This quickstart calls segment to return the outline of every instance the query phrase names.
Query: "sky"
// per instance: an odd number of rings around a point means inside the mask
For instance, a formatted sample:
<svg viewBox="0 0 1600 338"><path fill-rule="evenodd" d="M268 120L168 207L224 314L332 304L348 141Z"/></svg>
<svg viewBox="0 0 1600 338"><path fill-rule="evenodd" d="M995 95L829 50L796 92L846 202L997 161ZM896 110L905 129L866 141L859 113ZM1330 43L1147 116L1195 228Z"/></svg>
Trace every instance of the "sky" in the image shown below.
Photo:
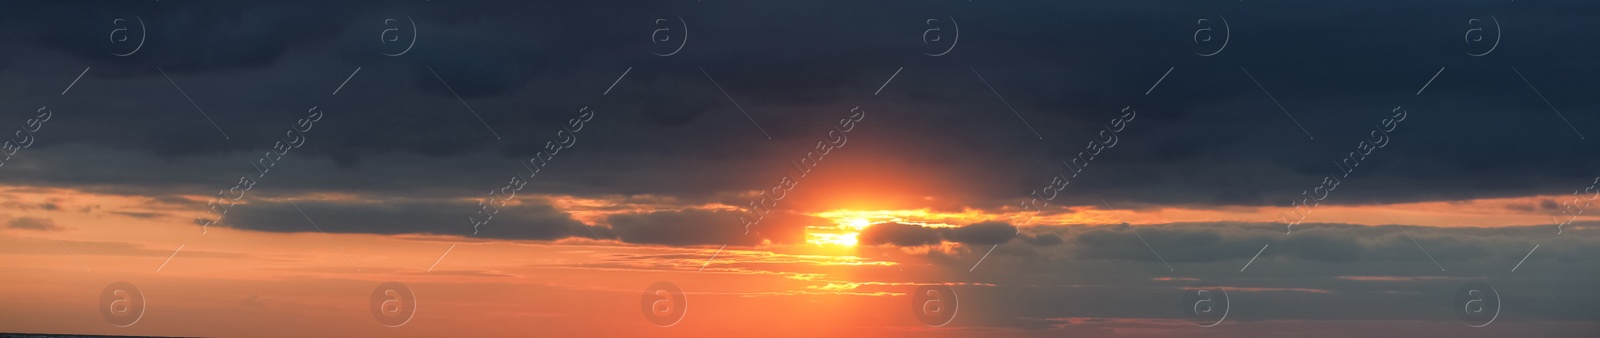
<svg viewBox="0 0 1600 338"><path fill-rule="evenodd" d="M600 1L0 1L0 119L0 156L0 332L156 336L417 336L686 337L752 335L779 337L1239 337L1328 336L1588 337L1600 331L1600 221L1600 119L1600 68L1594 63L1600 5L1582 1L874 1Z"/></svg>

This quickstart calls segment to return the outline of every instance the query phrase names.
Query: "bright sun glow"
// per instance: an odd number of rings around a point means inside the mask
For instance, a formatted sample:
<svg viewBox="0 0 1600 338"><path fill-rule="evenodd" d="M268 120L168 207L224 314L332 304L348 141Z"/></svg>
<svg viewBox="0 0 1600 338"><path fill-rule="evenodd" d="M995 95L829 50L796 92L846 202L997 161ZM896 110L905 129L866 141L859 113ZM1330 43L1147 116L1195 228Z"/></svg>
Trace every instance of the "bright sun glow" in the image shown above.
<svg viewBox="0 0 1600 338"><path fill-rule="evenodd" d="M858 235L873 224L890 222L913 223L921 225L938 227L954 225L935 223L921 223L921 221L932 219L951 218L949 217L930 217L928 210L879 210L869 211L847 210L837 210L816 214L816 216L831 220L831 224L820 224L808 226L806 230L807 243L822 246L840 246L849 247L858 245Z"/></svg>
<svg viewBox="0 0 1600 338"><path fill-rule="evenodd" d="M859 229L863 229L870 225L869 221L861 218L858 218L850 220L850 225L855 228Z"/></svg>
<svg viewBox="0 0 1600 338"><path fill-rule="evenodd" d="M833 224L807 226L807 243L824 246L844 246L849 247L858 245L857 235L871 225L872 221L867 218L855 217L838 217L833 219Z"/></svg>
<svg viewBox="0 0 1600 338"><path fill-rule="evenodd" d="M968 224L987 219L985 215L970 212L962 213L934 213L924 209L919 210L837 210L819 213L814 215L832 221L831 223L817 224L806 227L806 243L821 246L843 246L848 247L858 245L858 235L874 224L893 222L931 227L956 227L960 224Z"/></svg>

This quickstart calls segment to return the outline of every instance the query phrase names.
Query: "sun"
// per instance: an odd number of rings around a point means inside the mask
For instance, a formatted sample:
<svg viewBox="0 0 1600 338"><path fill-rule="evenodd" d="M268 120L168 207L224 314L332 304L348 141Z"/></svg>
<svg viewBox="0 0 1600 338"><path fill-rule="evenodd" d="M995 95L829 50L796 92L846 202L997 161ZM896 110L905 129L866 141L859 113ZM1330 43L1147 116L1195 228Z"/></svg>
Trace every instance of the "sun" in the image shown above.
<svg viewBox="0 0 1600 338"><path fill-rule="evenodd" d="M812 214L826 221L806 226L806 244L828 247L853 247L859 245L858 236L874 225L889 223L900 223L939 228L953 228L958 224L968 224L989 218L979 212L971 211L960 213L934 213L926 209L906 210L863 210L842 209Z"/></svg>
<svg viewBox="0 0 1600 338"><path fill-rule="evenodd" d="M851 218L847 219L835 220L832 224L807 226L807 243L822 246L836 246L853 247L859 244L857 237L862 231L871 225L870 220L863 218Z"/></svg>
<svg viewBox="0 0 1600 338"><path fill-rule="evenodd" d="M850 226L855 228L858 230L864 229L870 225L870 223L868 220L861 218L850 219Z"/></svg>
<svg viewBox="0 0 1600 338"><path fill-rule="evenodd" d="M823 246L855 246L859 243L856 237L859 233L853 232L841 231L841 229L830 227L812 227L807 234L807 243Z"/></svg>

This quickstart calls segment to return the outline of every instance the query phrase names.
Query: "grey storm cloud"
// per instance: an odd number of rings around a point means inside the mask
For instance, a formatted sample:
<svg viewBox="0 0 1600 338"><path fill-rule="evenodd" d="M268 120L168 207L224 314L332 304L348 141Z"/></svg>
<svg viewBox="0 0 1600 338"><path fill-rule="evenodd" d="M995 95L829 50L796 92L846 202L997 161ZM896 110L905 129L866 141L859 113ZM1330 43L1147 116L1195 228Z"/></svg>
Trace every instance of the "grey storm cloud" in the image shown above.
<svg viewBox="0 0 1600 338"><path fill-rule="evenodd" d="M419 233L484 238L534 240L552 240L573 237L587 237L591 235L583 223L548 205L524 201L522 205L504 208L474 234L474 227L467 217L477 215L476 203L449 203L414 201L384 201L362 202L306 201L293 204L278 202L259 202L232 208L220 225L243 229L276 232L311 232L320 227L322 231L340 233L406 234Z"/></svg>
<svg viewBox="0 0 1600 338"><path fill-rule="evenodd" d="M1234 305L1227 321L1246 324L1193 331L1220 329L1218 336L1256 336L1269 321L1288 320L1303 324L1322 321L1407 321L1421 326L1460 325L1450 313L1451 294L1465 282L1490 282L1508 300L1502 316L1516 322L1561 322L1592 328L1593 303L1600 298L1587 289L1600 278L1593 266L1600 257L1600 222L1575 223L1557 236L1552 225L1485 228L1405 226L1416 242L1394 225L1371 226L1327 223L1308 224L1286 236L1281 224L1221 222L1134 225L1137 235L1125 225L1023 227L1024 235L1060 237L1062 245L1042 246L1005 243L986 256L987 245L975 245L957 253L894 251L891 259L904 267L904 273L888 266L883 270L897 280L931 279L995 285L958 287L962 313L971 313L951 325L1017 328L1026 332L1064 325L1066 330L1088 330L1092 323L1078 321L1094 317L1130 318L1132 327L1150 328L1161 325L1136 320L1181 318L1183 288L1202 280L1225 285ZM1583 328L1525 327L1541 335L1582 337ZM1240 269L1262 245L1271 245L1245 272ZM913 225L883 224L879 232ZM1537 244L1541 247L1523 262L1522 258ZM1445 268L1441 270L1430 260L1430 256Z"/></svg>
<svg viewBox="0 0 1600 338"><path fill-rule="evenodd" d="M739 219L740 213L731 211L684 210L612 215L606 219L621 242L641 244L682 245L727 245L755 246L767 241L776 244L791 244L802 243L805 239L805 226L831 224L832 221L818 217L784 212L775 212L767 215L747 233L743 224Z"/></svg>
<svg viewBox="0 0 1600 338"><path fill-rule="evenodd" d="M1600 172L1600 127L1600 72L1596 1L1401 2L1372 0L1280 3L1218 1L1150 2L1120 1L998 3L978 1L766 2L551 1L170 1L9 2L0 18L0 122L8 134L44 105L56 114L0 171L0 184L151 197L201 213L205 207L183 198L227 189L310 106L328 114L221 225L257 231L448 235L511 240L594 238L631 244L677 246L803 244L805 226L833 224L805 213L850 208L836 195L856 189L920 203L906 209L995 211L1013 207L1069 169L1060 162L1075 155L1125 106L1140 113L1118 140L1065 188L1045 214L1104 204L1141 209L1283 205L1322 180L1397 105L1411 114L1389 145L1370 156L1324 203L1347 205L1557 195L1586 187ZM1460 335L1593 336L1600 224L1578 221L1557 235L1551 226L1475 228L1314 223L1285 235L1281 223L1207 222L1136 225L1014 225L989 221L950 229L881 222L862 232L860 257L883 257L899 265L871 267L939 275L900 282L952 281L996 286L963 286L960 325L1015 328L1019 337L1052 326L1094 331L1072 317L1181 318L1181 288L1202 279L1237 288L1232 324L1204 330L1180 322L1174 336L1226 336L1268 326L1279 336L1388 320L1425 335L1455 336L1449 294L1466 281L1491 281L1508 295L1505 324ZM521 194L660 202L664 209L616 214L590 225L538 198L524 199L472 234L473 201L498 188L585 106L596 113L593 122ZM771 187L840 115L857 106L870 113L857 130L748 235L734 212L689 208L746 205L750 191ZM159 258L171 251L31 236L38 253L64 246L84 255L134 254ZM1469 19L1491 17L1502 23L1504 44L1483 58L1465 54ZM694 35L680 55L652 56L656 18L680 18ZM941 58L926 56L928 18L959 19L961 43ZM1228 19L1229 48L1213 57L1196 56L1197 19ZM401 56L383 56L385 19L416 20L416 48ZM117 19L142 21L147 39L138 54L111 55ZM66 230L45 219L23 217L4 223L12 231ZM1513 212L1554 212L1556 201L1511 206ZM115 217L186 217L192 213L118 212ZM320 192L356 196L354 200L308 200Z"/></svg>
<svg viewBox="0 0 1600 338"><path fill-rule="evenodd" d="M891 223L881 223L871 225L860 233L858 240L865 244L891 244L899 246L915 246L939 244L944 240L936 229L913 224Z"/></svg>
<svg viewBox="0 0 1600 338"><path fill-rule="evenodd" d="M1132 205L1280 205L1322 177L1390 107L1405 105L1416 123L1360 168L1331 202L1450 200L1563 192L1596 175L1595 144L1569 142L1568 129L1510 69L1515 66L1583 132L1600 101L1584 93L1596 46L1557 42L1593 36L1578 17L1530 12L1497 13L1517 29L1505 38L1519 43L1488 58L1469 59L1459 51L1464 19L1492 12L1482 7L1389 4L1393 14L1354 22L1340 18L1365 14L1359 3L1316 5L1316 12L1266 6L1219 10L1195 4L1136 9L1130 4L1027 4L965 8L966 4L841 4L847 11L806 4L741 4L712 8L658 4L631 6L603 2L556 4L488 1L459 4L331 3L29 3L5 14L9 46L0 86L16 97L0 108L18 113L47 103L61 115L30 152L42 152L69 144L111 149L174 163L263 151L296 113L314 105L329 111L331 120L304 150L305 156L355 170L321 173L388 182L338 188L388 194L403 183L458 190L452 181L422 182L372 163L395 153L423 156L404 173L432 171L436 177L459 169L455 160L489 154L511 161L532 156L570 114L585 105L599 112L593 134L584 135L561 180L540 185L543 192L575 195L654 194L704 200L761 186L837 112L857 105L874 113L849 151L894 170L917 170L963 194L957 205L988 210L1013 203L1064 170L1062 164L1117 110L1131 105L1141 113L1119 143L1063 193L1069 205L1092 205L1096 197ZM923 17L957 10L968 32L951 56L922 57ZM682 54L667 58L649 55L653 17L681 16L698 35ZM1193 56L1194 18L1214 14L1228 16L1237 41L1215 58ZM145 18L151 39L145 50L126 58L107 54L111 20L131 15ZM398 58L377 54L386 18L408 16L419 22L417 49ZM68 175L0 178L43 185L103 185L103 180ZM973 74L976 69L1045 137L1036 140ZM749 143L760 134L701 71L712 75L775 140ZM165 70L232 138L223 140L157 69ZM166 168L120 185L163 185L195 175ZM1242 65L1317 138L1309 140L1241 70ZM94 67L69 95L42 100L59 89L86 65ZM557 14L576 9L610 13L604 21ZM836 24L820 25L802 20L807 13L837 15ZM1413 94L1440 67L1446 68L1423 96ZM899 67L906 67L879 96L869 95ZM328 93L358 67L362 68L335 98ZM1337 21L1338 35L1303 21ZM1132 30L1084 30L1104 23L1142 28ZM1150 95L1142 95L1169 67L1171 72ZM318 189L309 183L287 182L280 187ZM608 95L600 96L625 70L628 74ZM745 163L771 163L764 170L748 170Z"/></svg>
<svg viewBox="0 0 1600 338"><path fill-rule="evenodd" d="M1027 244L1041 246L1050 246L1062 243L1062 239L1053 234L1042 234L1037 236L1026 234L1019 234L1017 227L1004 222L982 222L952 228L944 227L929 227L920 225L889 222L885 223L872 224L859 234L858 239L863 244L890 244L898 246L913 246L934 245L946 242L974 245L989 245L1002 244L1017 239Z"/></svg>
<svg viewBox="0 0 1600 338"><path fill-rule="evenodd" d="M45 219L29 217L20 217L11 220L6 223L6 227L12 229L44 231L59 231L64 229L62 227L55 225L54 221L50 219Z"/></svg>
<svg viewBox="0 0 1600 338"><path fill-rule="evenodd" d="M1140 112L1119 141L1060 194L1058 206L1098 205L1099 199L1136 208L1280 205L1336 170L1333 163L1395 106L1404 105L1411 115L1388 147L1372 156L1324 204L1431 201L1566 193L1600 175L1599 144L1571 141L1575 135L1518 76L1518 71L1581 132L1591 133L1600 99L1586 94L1598 67L1588 60L1600 47L1576 43L1596 36L1583 17L1536 10L1501 12L1485 5L1385 4L1388 15L1371 17L1366 2L1309 5L1315 10L1268 5L1218 9L1196 3L1147 8L1124 3L975 5L899 2L820 5L795 3L694 6L682 4L484 2L450 4L370 2L196 3L27 3L1 14L7 53L0 57L0 124L47 104L58 116L2 172L0 183L162 196L202 194L226 187L306 109L316 105L329 115L259 189L262 196L287 197L322 191L421 198L477 198L514 173L583 106L597 112L593 123L528 189L534 193L588 197L659 195L689 204L743 205L739 193L770 186L839 114L857 106L870 113L850 142L796 188L794 200L830 201L828 184L871 180L873 171L900 173L909 182L883 192L914 201L937 196L935 210L997 210L1017 203L1067 169L1060 162L1076 153L1124 106ZM1505 49L1479 59L1462 54L1465 19L1489 14L1508 24ZM923 55L925 18L958 14L965 32L960 46L942 58ZM682 17L697 35L681 54L666 58L649 54L655 17ZM1237 40L1215 58L1194 56L1195 18L1226 15ZM113 20L135 15L145 20L150 38L145 50L124 58L107 53ZM407 17L417 20L417 49L397 58L380 55L385 18ZM453 233L456 209L443 208L424 225L371 231ZM1303 255L1351 260L1338 239L1305 239ZM549 233L506 234L518 238L560 237L573 225L530 210L528 224L554 224ZM1073 238L1030 237L1023 240L1044 245ZM973 243L1002 241L976 233L960 239ZM65 96L59 93L87 66L90 70ZM601 18L562 15L573 10L608 14ZM1441 67L1445 68L1421 96L1415 93ZM1108 24L1138 29L1095 30Z"/></svg>
<svg viewBox="0 0 1600 338"><path fill-rule="evenodd" d="M1062 227L1034 228L1037 232L1058 233L1069 243L1070 254L1078 258L1159 262L1152 250L1162 253L1160 258L1175 263L1242 262L1251 258L1264 245L1272 246L1261 254L1261 258L1278 258L1335 263L1346 263L1370 260L1418 262L1429 263L1428 257L1395 226L1374 226L1324 223L1304 224L1292 234L1285 234L1281 223L1207 223L1140 224L1137 235L1124 226L1100 226L1077 229ZM1539 227L1509 227L1486 234L1478 230L1407 225L1420 244L1440 260L1472 261L1519 254L1508 243L1526 243L1530 249L1537 233L1547 229ZM1526 240L1486 241L1485 236L1506 237L1526 237ZM1496 248L1491 243L1506 251L1497 256L1491 254Z"/></svg>

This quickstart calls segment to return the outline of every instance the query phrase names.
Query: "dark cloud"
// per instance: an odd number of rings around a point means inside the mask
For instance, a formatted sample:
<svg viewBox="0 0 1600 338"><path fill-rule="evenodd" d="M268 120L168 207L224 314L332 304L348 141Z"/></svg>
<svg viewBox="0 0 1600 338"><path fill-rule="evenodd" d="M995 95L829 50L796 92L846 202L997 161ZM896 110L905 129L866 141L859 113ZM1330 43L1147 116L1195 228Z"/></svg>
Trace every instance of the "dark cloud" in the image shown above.
<svg viewBox="0 0 1600 338"><path fill-rule="evenodd" d="M1241 266L1264 246L1268 246L1255 263L1293 261L1354 265L1369 264L1397 264L1437 269L1430 260L1436 259L1443 266L1503 264L1508 269L1538 244L1542 247L1528 258L1527 263L1561 261L1570 263L1588 259L1589 252L1600 253L1582 243L1599 240L1593 234L1595 223L1576 223L1565 227L1562 235L1555 235L1555 226L1515 226L1488 228L1457 228L1407 225L1404 232L1395 225L1376 226L1330 223L1309 223L1298 226L1292 234L1285 234L1281 223L1201 222L1137 225L1137 235L1124 226L1049 226L1024 229L1023 235L1038 238L1057 236L1066 244L1060 247L1026 246L1011 248L1009 255L1159 263L1161 259L1174 264L1200 264L1233 263Z"/></svg>
<svg viewBox="0 0 1600 338"><path fill-rule="evenodd" d="M1323 204L1392 203L1564 194L1589 185L1600 169L1600 97L1594 95L1600 3L1578 2L10 2L0 11L0 125L15 126L47 105L58 115L0 170L0 183L143 196L198 213L205 208L181 197L227 189L308 107L329 113L222 224L268 232L443 234L491 239L554 240L581 237L651 245L739 245L802 243L805 226L832 222L803 215L837 209L1010 210L1067 169L1060 161L1073 156L1124 106L1139 111L1118 142L1073 179L1045 215L1111 203L1120 209L1282 205L1337 171L1332 163L1355 147L1394 107L1410 112L1387 147L1376 151ZM1286 235L1280 223L1199 222L1132 226L1045 225L1020 228L995 221L942 229L911 224L873 224L860 237L862 243L915 247L888 256L907 270L935 266L951 273L928 279L996 283L964 290L963 324L1034 329L1071 324L1071 317L1176 318L1182 277L1213 280L1243 289L1235 318L1251 324L1159 334L1231 336L1244 328L1269 326L1285 332L1352 320L1450 321L1443 302L1461 281L1490 278L1517 298L1508 302L1508 324L1527 331L1472 331L1472 335L1592 336L1595 223L1576 223L1557 236L1549 226L1486 228L1304 224ZM524 169L513 162L534 156L584 106L597 117L524 191L549 196L613 199L658 207L614 216L593 227L538 199L504 209L473 235L474 202ZM750 235L734 212L701 210L708 204L738 206L793 172L789 164L822 138L829 124L857 105L869 113L847 146L830 153ZM654 18L682 17L696 36L679 56L651 56ZM1505 44L1491 56L1467 57L1467 19L1493 16L1506 27ZM154 258L172 253L127 244L35 241L19 252L60 252L65 245L83 256L133 253ZM943 57L926 57L926 18L959 18L963 32L960 45ZM379 55L385 18L417 20L417 48L398 58ZM1227 17L1231 47L1212 58L1195 55L1196 19ZM141 51L126 58L110 55L115 18L142 19L150 37ZM14 218L6 227L21 230L59 229L48 219ZM1512 212L1555 212L1555 200L1510 206ZM355 200L305 199L320 192ZM985 246L1000 244L979 268ZM437 273L484 276L482 270ZM954 249L917 251L948 242ZM1384 282L1336 276L1381 276Z"/></svg>
<svg viewBox="0 0 1600 338"><path fill-rule="evenodd" d="M929 279L986 285L957 287L962 312L975 314L957 319L963 326L1041 329L1041 318L1075 318L1067 328L1083 325L1092 318L1126 318L1128 328L1153 329L1163 324L1143 321L1182 318L1182 289L1200 279L1227 286L1235 307L1227 320L1242 322L1222 336L1260 334L1265 321L1290 320L1299 322L1397 320L1416 321L1420 327L1459 325L1449 310L1451 294L1465 282L1488 281L1510 299L1523 301L1514 312L1508 304L1504 314L1527 320L1591 322L1590 304L1600 298L1586 288L1600 279L1593 266L1600 255L1597 223L1575 224L1556 236L1550 226L1479 228L1405 226L1416 242L1394 225L1370 226L1325 223L1309 224L1286 236L1280 224L1217 222L1135 225L1138 235L1121 225L1027 227L1023 234L1058 236L1066 243L1052 247L1004 243L989 256L985 245L971 245L968 250L919 252L906 249L892 253L906 272L884 267L894 281ZM1263 244L1271 246L1243 272L1241 268ZM1550 330L1560 336L1582 331L1568 328ZM1524 262L1522 258L1537 244L1542 246ZM912 268L926 265L942 267L928 271ZM1429 254L1446 268L1442 271L1430 260ZM1520 263L1515 275L1505 274Z"/></svg>
<svg viewBox="0 0 1600 338"><path fill-rule="evenodd" d="M1019 235L1024 243L1036 246L1051 246L1063 244L1064 242L1060 237L1054 234L1046 234L1032 235L1022 234L1024 235Z"/></svg>
<svg viewBox="0 0 1600 338"><path fill-rule="evenodd" d="M7 228L14 229L45 231L59 231L64 229L56 225L54 221L50 219L45 219L29 217L18 217L7 222Z"/></svg>
<svg viewBox="0 0 1600 338"><path fill-rule="evenodd" d="M1062 243L1061 239L1054 234L1030 235L1020 235L1016 227L1004 222L982 222L952 228L944 227L931 227L920 225L889 222L870 225L858 235L858 242L869 245L888 244L899 246L915 246L934 245L946 242L973 245L991 245L1007 243L1015 237L1030 245L1049 246Z"/></svg>
<svg viewBox="0 0 1600 338"><path fill-rule="evenodd" d="M943 237L947 240L958 243L979 245L988 244L1001 244L1010 241L1017 233L1017 228L1009 224L1001 222L982 222L968 225L944 231Z"/></svg>
<svg viewBox="0 0 1600 338"><path fill-rule="evenodd" d="M858 235L858 243L873 245L880 244L891 244L899 246L915 246L939 244L943 240L936 229L913 224L891 223L876 223L869 226Z"/></svg>
<svg viewBox="0 0 1600 338"><path fill-rule="evenodd" d="M1384 3L1390 14L1351 23L1374 3L1321 4L1313 11L1274 7L1215 8L1197 3L1156 8L1120 3L977 6L962 4L730 4L720 7L609 3L555 4L489 1L461 7L429 3L33 3L6 14L9 41L5 73L6 111L28 111L46 103L60 114L19 158L45 168L119 167L129 161L151 164L121 175L81 169L4 176L7 183L140 188L212 184L203 163L267 150L301 110L318 105L331 113L295 161L334 168L299 174L325 177L280 182L280 189L403 192L407 189L470 191L460 164L483 158L507 162L530 157L579 107L590 106L600 115L547 179L532 183L542 192L579 195L656 194L699 202L767 185L841 113L857 105L871 112L855 141L802 186L868 180L873 172L915 173L873 199L908 205L938 195L937 210L1010 206L1066 169L1059 162L1077 152L1119 108L1132 106L1141 113L1113 148L1075 180L1058 204L1095 206L1101 197L1120 205L1280 205L1336 169L1331 164L1397 104L1413 112L1390 146L1378 152L1325 203L1404 202L1563 193L1588 182L1595 144L1569 142L1564 126L1509 68L1514 65L1582 131L1600 102L1583 94L1595 46L1565 43L1592 35L1583 18L1540 10L1500 12L1486 7ZM1503 50L1484 58L1465 57L1459 42L1464 20L1489 12L1519 28ZM967 35L953 53L939 59L922 56L924 18L959 12ZM1192 54L1196 16L1226 15L1239 38L1226 52L1207 59ZM666 58L649 55L654 17L682 16L698 34L682 55ZM152 36L147 49L127 58L108 55L111 20L133 14L145 18ZM379 55L385 19L410 15L421 33L416 50L398 58ZM1038 140L971 72L978 70L1045 139ZM1239 67L1248 69L1316 139L1308 139ZM171 84L176 81L232 138L225 140ZM87 153L42 157L71 145L128 155L92 157ZM86 66L94 67L68 96L57 93ZM737 108L704 76L711 73L742 106ZM869 95L901 66L907 67L879 96ZM1421 96L1414 93L1441 66L1447 68ZM770 142L745 142L760 138L751 118L774 137ZM334 97L329 93L359 66L362 70ZM872 170L826 171L868 161ZM567 15L572 11L611 13L603 19ZM820 14L838 19L824 26L804 19ZM473 162L494 176L506 170L491 163ZM629 75L606 96L600 96L629 67ZM1131 30L1085 30L1100 25L1124 25ZM1143 95L1166 70L1173 70L1150 95Z"/></svg>
<svg viewBox="0 0 1600 338"><path fill-rule="evenodd" d="M476 203L425 201L369 201L365 202L309 201L296 202L297 206L282 202L256 202L231 208L221 224L230 227L261 231L284 232L313 232L320 226L322 231L337 233L410 234L417 233L500 239L551 240L572 237L589 237L591 233L584 224L546 204L523 200L523 204L503 206L488 223L478 227L478 233L474 234L474 225L467 217L479 215ZM316 222L314 227L308 219Z"/></svg>
<svg viewBox="0 0 1600 338"><path fill-rule="evenodd" d="M783 212L773 212L768 214L747 233L739 218L740 213L729 211L684 210L612 215L606 219L620 240L627 243L675 245L730 245L753 246L765 243L784 244L802 243L805 239L805 226L831 224L831 221L819 217Z"/></svg>
<svg viewBox="0 0 1600 338"><path fill-rule="evenodd" d="M149 219L165 216L167 215L162 213L142 212L123 212L119 211L110 213L120 215L137 218L142 218Z"/></svg>

